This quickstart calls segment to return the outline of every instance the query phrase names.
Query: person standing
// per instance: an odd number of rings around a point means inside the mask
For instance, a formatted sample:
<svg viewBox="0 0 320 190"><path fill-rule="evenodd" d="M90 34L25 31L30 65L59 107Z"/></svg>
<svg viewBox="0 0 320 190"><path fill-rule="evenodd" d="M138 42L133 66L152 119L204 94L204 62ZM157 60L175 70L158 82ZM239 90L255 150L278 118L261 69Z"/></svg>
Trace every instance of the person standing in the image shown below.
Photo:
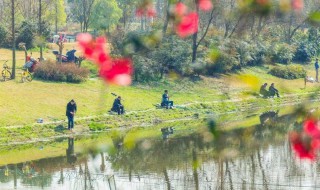
<svg viewBox="0 0 320 190"><path fill-rule="evenodd" d="M77 110L77 106L75 101L72 99L67 105L66 111L66 115L68 119L68 130L72 130L74 127L74 117Z"/></svg>
<svg viewBox="0 0 320 190"><path fill-rule="evenodd" d="M315 64L316 76L316 82L320 82L318 80L318 72L319 68L318 59L317 57Z"/></svg>

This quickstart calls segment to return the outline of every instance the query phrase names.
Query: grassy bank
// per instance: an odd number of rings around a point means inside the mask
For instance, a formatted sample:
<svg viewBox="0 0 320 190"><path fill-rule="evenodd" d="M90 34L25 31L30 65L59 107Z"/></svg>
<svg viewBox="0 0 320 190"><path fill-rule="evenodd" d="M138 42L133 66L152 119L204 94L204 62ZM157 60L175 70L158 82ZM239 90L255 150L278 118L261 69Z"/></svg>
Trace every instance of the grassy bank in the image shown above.
<svg viewBox="0 0 320 190"><path fill-rule="evenodd" d="M17 141L24 141L66 134L61 130L65 125L65 106L72 99L76 100L78 107L76 122L79 132L98 131L120 127L147 126L166 121L172 121L182 119L190 119L203 118L213 114L222 115L228 113L248 113L260 110L278 109L283 106L302 103L306 101L318 101L318 95L319 83L308 83L305 89L304 79L286 80L271 76L268 72L272 66L244 68L241 72L228 75L221 75L214 77L200 77L191 79L167 78L161 81L147 84L134 84L129 87L108 86L97 78L92 78L82 84L55 83L35 80L30 83L20 83L18 79L0 83L0 124L2 132L2 143L10 143L16 134L25 134ZM281 98L267 99L258 96L259 86L265 82L275 83L281 94ZM128 114L124 116L110 116L108 112L115 97L110 94L115 93L123 97L123 102ZM164 89L168 89L171 98L179 107L175 110L157 110L153 105L159 103ZM304 65L309 77L314 75L313 65ZM0 60L9 59L7 50L0 50ZM18 67L23 65L23 52L18 52ZM39 125L33 125L38 118L43 118L46 123ZM44 56L52 56L49 49Z"/></svg>

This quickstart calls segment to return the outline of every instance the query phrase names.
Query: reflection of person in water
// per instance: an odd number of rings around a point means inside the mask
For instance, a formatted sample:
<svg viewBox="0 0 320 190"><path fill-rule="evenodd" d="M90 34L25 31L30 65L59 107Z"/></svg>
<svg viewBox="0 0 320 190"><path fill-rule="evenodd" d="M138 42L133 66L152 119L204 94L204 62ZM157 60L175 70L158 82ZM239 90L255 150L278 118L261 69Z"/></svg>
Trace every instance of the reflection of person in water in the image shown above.
<svg viewBox="0 0 320 190"><path fill-rule="evenodd" d="M170 134L173 134L173 128L171 127L167 127L165 128L161 128L162 135L163 139L168 139L168 138Z"/></svg>
<svg viewBox="0 0 320 190"><path fill-rule="evenodd" d="M265 112L259 116L260 119L260 123L262 126L266 125L266 124L271 122L271 123L275 121L276 120L278 116L279 110L275 111L277 112L273 111L269 111Z"/></svg>
<svg viewBox="0 0 320 190"><path fill-rule="evenodd" d="M77 160L76 153L75 155L74 148L74 139L73 137L69 137L68 140L68 149L66 149L67 162L71 164L74 164Z"/></svg>

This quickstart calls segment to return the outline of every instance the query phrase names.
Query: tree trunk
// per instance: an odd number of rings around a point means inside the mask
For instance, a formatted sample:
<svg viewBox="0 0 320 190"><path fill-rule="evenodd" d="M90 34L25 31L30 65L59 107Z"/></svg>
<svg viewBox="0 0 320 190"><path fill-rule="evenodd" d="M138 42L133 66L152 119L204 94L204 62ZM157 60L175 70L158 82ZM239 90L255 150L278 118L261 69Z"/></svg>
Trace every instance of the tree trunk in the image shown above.
<svg viewBox="0 0 320 190"><path fill-rule="evenodd" d="M39 16L38 14L39 18L39 29L38 34L39 32L39 37L42 38L42 0L39 0ZM42 43L41 41L40 48L40 61L44 60L43 59L43 50Z"/></svg>
<svg viewBox="0 0 320 190"><path fill-rule="evenodd" d="M55 7L55 34L59 33L58 32L58 4L57 6L58 1L57 3L58 0L56 0Z"/></svg>
<svg viewBox="0 0 320 190"><path fill-rule="evenodd" d="M195 63L197 58L197 46L198 48L197 44L198 32L196 32L195 34L194 32L192 39L193 39L192 52L192 63ZM198 0L195 0L196 6L196 11L199 16L199 7L197 1ZM199 20L198 21L199 23Z"/></svg>
<svg viewBox="0 0 320 190"><path fill-rule="evenodd" d="M167 31L169 21L170 15L169 9L170 7L170 2L171 1L167 0L166 15L165 21L164 24L162 34L163 32L163 35L164 37Z"/></svg>
<svg viewBox="0 0 320 190"><path fill-rule="evenodd" d="M15 1L13 0L11 0L11 22L12 26L11 30L12 34L12 73L11 78L14 79L15 79L15 75L16 59L16 44L15 27Z"/></svg>

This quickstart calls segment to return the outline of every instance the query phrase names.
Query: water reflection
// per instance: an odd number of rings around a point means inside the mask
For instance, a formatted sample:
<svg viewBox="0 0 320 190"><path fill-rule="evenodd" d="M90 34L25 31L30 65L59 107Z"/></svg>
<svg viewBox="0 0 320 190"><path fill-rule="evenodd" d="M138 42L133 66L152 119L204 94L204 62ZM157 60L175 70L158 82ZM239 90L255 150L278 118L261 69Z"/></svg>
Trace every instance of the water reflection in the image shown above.
<svg viewBox="0 0 320 190"><path fill-rule="evenodd" d="M66 153L67 161L69 164L74 165L77 160L76 153L75 155L74 148L74 139L73 137L69 137L68 140L68 148L66 149Z"/></svg>
<svg viewBox="0 0 320 190"><path fill-rule="evenodd" d="M313 189L320 188L318 181L320 173L319 164L296 160L291 150L287 137L288 129L302 125L289 115L280 115L278 111L269 111L256 116L257 124L249 127L219 132L219 138L205 138L209 135L200 130L193 132L189 130L181 131L175 130L174 135L170 128L156 129L159 135L152 137L148 137L135 141L133 146L125 146L128 136L125 134L113 135L109 141L113 143L111 147L98 148L87 153L79 151L76 145L83 141L94 144L96 142L85 139L79 139L71 137L64 140L65 145L63 149L66 153L60 156L8 165L0 167L0 189L24 189L28 188L35 189L139 189ZM160 139L160 135L166 135L165 141Z"/></svg>

